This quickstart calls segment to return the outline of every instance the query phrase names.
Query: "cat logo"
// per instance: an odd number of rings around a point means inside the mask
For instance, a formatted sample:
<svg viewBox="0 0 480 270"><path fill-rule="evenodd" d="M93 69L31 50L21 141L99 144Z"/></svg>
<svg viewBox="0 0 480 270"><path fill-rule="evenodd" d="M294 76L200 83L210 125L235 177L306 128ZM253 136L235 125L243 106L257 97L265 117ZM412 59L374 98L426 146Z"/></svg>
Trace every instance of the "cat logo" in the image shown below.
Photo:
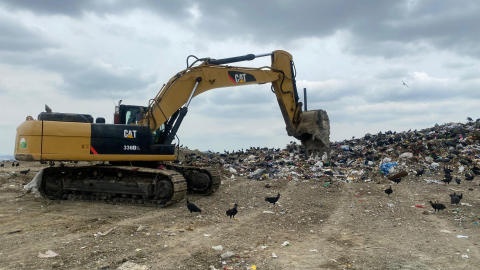
<svg viewBox="0 0 480 270"><path fill-rule="evenodd" d="M124 130L124 138L136 138L136 134L137 130Z"/></svg>
<svg viewBox="0 0 480 270"><path fill-rule="evenodd" d="M234 71L228 71L228 76L231 81L236 84L241 83L251 82L256 81L255 77L253 75L246 73Z"/></svg>
<svg viewBox="0 0 480 270"><path fill-rule="evenodd" d="M246 81L245 76L246 78L246 74L235 74L235 81L238 83L242 83Z"/></svg>

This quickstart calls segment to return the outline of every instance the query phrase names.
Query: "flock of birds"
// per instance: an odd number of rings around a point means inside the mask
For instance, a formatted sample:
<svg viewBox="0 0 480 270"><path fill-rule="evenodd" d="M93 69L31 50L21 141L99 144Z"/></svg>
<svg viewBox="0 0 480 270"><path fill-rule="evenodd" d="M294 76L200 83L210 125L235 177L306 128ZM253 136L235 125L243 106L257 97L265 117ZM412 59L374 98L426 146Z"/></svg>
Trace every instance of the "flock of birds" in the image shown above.
<svg viewBox="0 0 480 270"><path fill-rule="evenodd" d="M196 212L201 213L202 211L201 209L187 199L186 202L187 207L190 212L191 213ZM226 215L231 218L235 218L235 216L238 212L238 208L237 210L238 205L235 203L233 208L231 208L226 211ZM276 202L278 201L280 197L280 193L277 193L279 194L275 197L265 197L265 201L266 201L273 204L275 207Z"/></svg>
<svg viewBox="0 0 480 270"><path fill-rule="evenodd" d="M444 172L444 179L440 180L446 184L444 185L450 184L453 178L451 174L454 171L444 166L443 170ZM401 172L390 177L389 176L389 180L397 184L401 183L402 177L409 175L406 171ZM480 168L474 166L471 170L474 174L465 173L465 181L472 181L476 175L480 175ZM463 192L459 195L455 193L449 195L451 199L451 204L455 204L458 205L463 198ZM441 203L429 201L430 204L434 210L434 212L446 209L445 205ZM383 191L389 196L394 192L391 185L386 189ZM424 167L420 169L415 171L417 177L423 175L424 171ZM458 177L455 177L455 182L460 186L462 180Z"/></svg>
<svg viewBox="0 0 480 270"><path fill-rule="evenodd" d="M26 175L27 174L31 171L30 170L29 168L28 170L20 171L20 174ZM14 167L18 167L21 165L19 164L21 163L17 162L18 163L12 162L11 166ZM3 164L0 164L0 167L3 167L1 168L5 167L5 163L1 163Z"/></svg>

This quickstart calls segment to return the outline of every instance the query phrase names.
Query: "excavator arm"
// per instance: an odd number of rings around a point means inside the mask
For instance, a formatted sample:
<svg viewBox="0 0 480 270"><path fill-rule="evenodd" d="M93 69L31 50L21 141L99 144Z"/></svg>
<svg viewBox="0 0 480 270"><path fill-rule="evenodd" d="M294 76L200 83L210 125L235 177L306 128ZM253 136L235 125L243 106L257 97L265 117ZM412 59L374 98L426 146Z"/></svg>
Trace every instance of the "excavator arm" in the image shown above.
<svg viewBox="0 0 480 270"><path fill-rule="evenodd" d="M329 153L329 121L326 112L322 110L302 111L302 104L299 100L295 80L293 58L288 52L277 50L270 54L256 55L249 55L218 60L206 58L196 60L204 62L197 66L191 66L172 77L167 84L163 86L155 98L150 101L140 125L148 125L152 131L157 130L161 125L165 124L162 134L157 137L158 143L171 143L183 119L188 111L188 107L193 97L212 89L224 87L271 83L273 91L276 97L285 122L288 135L296 137L306 146L308 156L318 154ZM271 56L272 64L268 67L253 68L229 66L225 64L254 59L262 56Z"/></svg>

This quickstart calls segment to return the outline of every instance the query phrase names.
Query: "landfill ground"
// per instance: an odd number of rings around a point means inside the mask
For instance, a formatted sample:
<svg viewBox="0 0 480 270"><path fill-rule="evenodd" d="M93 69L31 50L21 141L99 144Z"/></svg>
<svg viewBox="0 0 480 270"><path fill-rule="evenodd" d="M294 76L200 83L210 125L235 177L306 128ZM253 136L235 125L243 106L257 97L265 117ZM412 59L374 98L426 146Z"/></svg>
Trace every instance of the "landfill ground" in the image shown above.
<svg viewBox="0 0 480 270"><path fill-rule="evenodd" d="M20 167L12 169L8 164L0 172L0 269L254 269L316 269L476 269L480 263L480 230L478 224L480 216L480 188L478 179L458 185L453 182L449 185L428 183L424 179L443 179L440 172L417 177L413 172L396 185L381 175L372 177L370 182L356 181L348 183L332 176L325 176L305 180L271 179L256 181L238 175L231 179L231 172L224 171L223 186L211 196L187 196L190 200L203 210L201 214L189 213L184 202L160 209L156 208L75 201L52 201L34 198L32 194L17 198L24 193L23 187L44 165L22 162ZM452 206L448 194L454 192L463 193L465 205ZM437 200L447 206L446 210L434 214L428 200ZM235 203L239 205L239 211L235 219L226 218L225 211ZM5 172L24 170L28 168L32 170L27 176L10 177ZM264 201L264 196L275 196L279 191L281 195L276 207ZM46 253L49 249L59 255L51 258L39 258L39 252ZM383 191L391 185L394 192L389 198ZM222 259L221 254L233 252L234 256ZM220 252L211 248L220 245L224 248ZM272 187L264 188L268 182ZM459 234L469 238L458 238ZM416 208L417 204L426 208Z"/></svg>

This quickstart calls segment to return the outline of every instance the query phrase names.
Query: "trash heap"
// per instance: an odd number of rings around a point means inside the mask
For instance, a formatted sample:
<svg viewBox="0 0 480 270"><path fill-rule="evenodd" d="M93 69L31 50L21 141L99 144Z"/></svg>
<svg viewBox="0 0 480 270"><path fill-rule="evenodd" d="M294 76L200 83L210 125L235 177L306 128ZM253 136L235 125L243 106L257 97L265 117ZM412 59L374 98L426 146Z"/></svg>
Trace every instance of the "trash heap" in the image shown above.
<svg viewBox="0 0 480 270"><path fill-rule="evenodd" d="M293 181L309 180L322 181L330 181L334 179L347 182L360 181L376 181L396 173L405 171L414 175L420 170L425 170L424 177L432 176L445 167L454 169L461 174L476 172L476 166L480 160L480 118L476 122L437 124L433 127L420 130L397 132L388 131L375 134L367 134L362 138L357 138L331 143L330 159L325 152L320 156L305 158L305 148L295 142L291 142L283 149L253 147L236 151L220 153L193 151L189 153L180 152L183 157L180 162L188 165L192 163L223 167L225 175L232 179L241 176L254 180L283 179Z"/></svg>

